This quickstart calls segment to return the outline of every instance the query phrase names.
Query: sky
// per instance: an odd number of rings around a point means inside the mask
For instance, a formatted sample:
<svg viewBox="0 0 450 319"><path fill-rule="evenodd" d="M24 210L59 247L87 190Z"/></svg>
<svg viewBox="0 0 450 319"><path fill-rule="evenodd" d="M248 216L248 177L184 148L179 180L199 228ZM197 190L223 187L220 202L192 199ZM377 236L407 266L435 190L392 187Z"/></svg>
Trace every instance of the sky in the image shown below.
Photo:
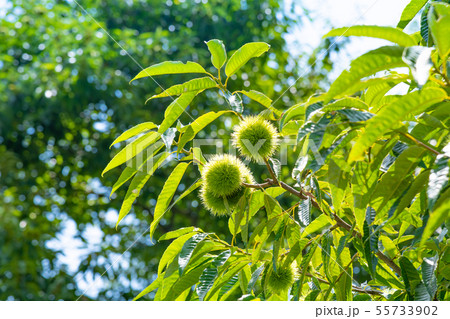
<svg viewBox="0 0 450 319"><path fill-rule="evenodd" d="M319 1L307 0L285 0L286 5L295 4L299 4L310 12L310 18L302 20L292 31L286 38L289 45L289 49L294 56L302 51L311 52L317 47L325 34L333 28L346 27L357 25L378 25L395 27L400 19L403 9L411 0L323 0ZM351 37L350 42L337 56L332 56L333 60L336 61L333 72L329 76L332 81L345 69L349 66L351 60L370 50L391 43L387 41L371 38L355 37ZM297 12L301 13L301 8L297 5Z"/></svg>
<svg viewBox="0 0 450 319"><path fill-rule="evenodd" d="M319 1L307 0L284 0L286 4L297 6L298 14L303 12L299 4L310 12L310 19L303 19L291 31L286 37L288 44L288 49L294 57L301 52L311 53L320 43L322 36L332 28L350 26L360 24L373 24L389 26L395 26L399 20L403 9L410 0L323 0ZM100 243L102 234L101 230L95 227L88 227L86 231L90 242L89 248L82 248L81 243L74 239L76 232L76 224L69 219L64 230L53 240L49 242L49 246L55 248L63 248L65 254L61 259L62 263L67 264L72 271L76 270L82 255L91 249L95 249ZM335 78L348 67L352 59L370 50L389 43L385 41L369 38L360 38L352 37L350 42L338 55L332 56L335 62L335 69L330 75L331 80ZM101 280L94 282L90 280L81 282L81 289L88 289L87 295L95 297L96 293L96 285L102 285ZM117 216L117 212L109 211L106 218L111 220L113 224ZM0 0L0 18L2 9L5 7L7 0Z"/></svg>

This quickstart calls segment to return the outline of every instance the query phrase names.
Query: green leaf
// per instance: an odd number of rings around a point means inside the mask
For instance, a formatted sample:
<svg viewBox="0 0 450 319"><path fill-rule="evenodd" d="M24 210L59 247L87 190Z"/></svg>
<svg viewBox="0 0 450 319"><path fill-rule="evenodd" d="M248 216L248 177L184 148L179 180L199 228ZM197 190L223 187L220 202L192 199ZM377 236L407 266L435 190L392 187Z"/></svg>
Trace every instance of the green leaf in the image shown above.
<svg viewBox="0 0 450 319"><path fill-rule="evenodd" d="M299 208L298 215L300 223L303 227L307 227L311 222L311 212L312 206L310 196L306 199L301 201L299 205Z"/></svg>
<svg viewBox="0 0 450 319"><path fill-rule="evenodd" d="M408 188L408 182L414 171L417 166L426 152L424 148L417 146L411 146L400 154L388 171L384 174L372 193L370 202L370 206L374 208L376 212L377 221L383 221L386 219L388 210L391 207L398 197L402 196L404 191Z"/></svg>
<svg viewBox="0 0 450 319"><path fill-rule="evenodd" d="M438 262L437 261L437 256L434 256L430 258L424 258L421 266L422 274L423 281L426 287L429 294L432 298L432 300L435 295L437 290L437 279L435 273L437 266Z"/></svg>
<svg viewBox="0 0 450 319"><path fill-rule="evenodd" d="M160 138L160 134L154 131L147 133L128 144L118 153L116 154L103 171L101 175L103 175L110 170L134 158L134 157L142 152L149 146L155 142Z"/></svg>
<svg viewBox="0 0 450 319"><path fill-rule="evenodd" d="M203 78L198 78L185 82L185 83L172 86L165 90L161 93L153 96L146 100L146 104L150 100L157 98L167 97L169 96L178 95L189 92L197 92L206 89L212 88L217 86L216 82L209 77L201 77Z"/></svg>
<svg viewBox="0 0 450 319"><path fill-rule="evenodd" d="M148 131L157 127L157 125L151 122L144 122L133 127L123 133L118 137L114 140L114 141L110 146L110 148L114 145L118 143L126 140L139 134L140 133Z"/></svg>
<svg viewBox="0 0 450 319"><path fill-rule="evenodd" d="M138 300L139 299L145 295L151 292L159 287L161 283L163 278L159 276L152 282L152 283L136 296L133 300L134 301Z"/></svg>
<svg viewBox="0 0 450 319"><path fill-rule="evenodd" d="M449 34L450 26L450 4L433 2L428 13L428 25L431 32L432 37L437 47L440 56L444 61L449 56L450 52L450 38Z"/></svg>
<svg viewBox="0 0 450 319"><path fill-rule="evenodd" d="M252 273L251 278L248 284L247 291L247 293L251 293L259 277L263 271L264 269L264 265L263 265L258 268Z"/></svg>
<svg viewBox="0 0 450 319"><path fill-rule="evenodd" d="M180 182L189 163L179 163L176 167L172 172L166 181L161 192L158 197L154 212L154 219L150 226L150 238L152 238L155 230L161 219L164 215L169 204Z"/></svg>
<svg viewBox="0 0 450 319"><path fill-rule="evenodd" d="M296 104L292 106L283 112L283 114L280 120L280 131L281 131L285 124L289 122L292 119L296 119L300 118L305 121L305 116L307 108L311 107L315 109L322 107L322 105L321 100L322 102L325 96L323 94L315 97L311 97L306 103L302 103Z"/></svg>
<svg viewBox="0 0 450 319"><path fill-rule="evenodd" d="M415 300L420 301L431 300L430 296L427 291L425 286L420 278L420 276L417 270L411 262L406 257L402 256L399 260L401 270L403 279L405 284L405 287L409 296L410 300Z"/></svg>
<svg viewBox="0 0 450 319"><path fill-rule="evenodd" d="M189 62L184 63L180 61L168 61L153 65L143 70L136 75L130 82L131 82L140 78L169 74L175 74L196 73L207 73L205 69L201 65L197 63L188 61Z"/></svg>
<svg viewBox="0 0 450 319"><path fill-rule="evenodd" d="M203 301L204 298L208 292L214 284L215 279L216 279L218 274L218 270L217 267L209 267L205 268L199 279L199 282L196 287L196 291L200 301Z"/></svg>
<svg viewBox="0 0 450 319"><path fill-rule="evenodd" d="M178 258L179 270L180 277L182 275L186 267L187 266L192 255L194 250L200 242L201 242L206 238L208 234L206 233L200 233L196 234L185 242Z"/></svg>
<svg viewBox="0 0 450 319"><path fill-rule="evenodd" d="M179 140L178 145L178 151L180 151L186 144L188 142L194 138L196 134L213 121L225 113L231 112L233 111L221 111L217 112L210 112L203 115L199 117L192 123L188 126L184 134L182 134Z"/></svg>
<svg viewBox="0 0 450 319"><path fill-rule="evenodd" d="M318 243L314 240L308 252L303 258L300 266L301 272L299 280L294 284L297 288L297 292L294 297L294 300L298 301L300 296L302 296L302 289L305 278L308 271L309 265L317 247L318 247ZM320 215L323 216L325 215Z"/></svg>
<svg viewBox="0 0 450 319"><path fill-rule="evenodd" d="M216 69L220 70L222 66L223 66L227 59L227 55L225 47L222 41L216 39L212 39L211 41L205 42L211 54L211 60L213 65Z"/></svg>
<svg viewBox="0 0 450 319"><path fill-rule="evenodd" d="M373 159L371 163L363 162L357 162L353 168L352 187L354 213L357 226L360 232L363 233L363 226L366 212L366 208L377 182L379 173L379 168L383 160L393 148L397 141L397 138L392 138L380 146L376 145L372 150Z"/></svg>
<svg viewBox="0 0 450 319"><path fill-rule="evenodd" d="M430 2L428 2L422 12L420 22L420 33L425 43L425 45L430 46L432 45L431 37L429 35L428 15L428 13L430 10Z"/></svg>
<svg viewBox="0 0 450 319"><path fill-rule="evenodd" d="M282 214L282 210L277 200L274 198L266 194L264 194L264 205L266 209L267 213L267 219L270 220L270 219L280 217Z"/></svg>
<svg viewBox="0 0 450 319"><path fill-rule="evenodd" d="M118 220L116 224L116 228L121 220L128 214L131 209L132 205L135 200L139 195L142 188L155 171L165 160L170 154L166 152L160 154L154 158L152 167L150 171L138 171L131 182L120 210Z"/></svg>
<svg viewBox="0 0 450 319"><path fill-rule="evenodd" d="M336 111L336 112L344 116L351 122L363 122L368 120L374 116L372 113L358 110L350 109L343 109Z"/></svg>
<svg viewBox="0 0 450 319"><path fill-rule="evenodd" d="M395 46L384 46L369 52L352 61L351 66L349 70L344 70L338 78L334 81L325 97L325 103L328 103L333 98L359 82L363 78L384 70L406 66L406 65L402 59L403 47Z"/></svg>
<svg viewBox="0 0 450 319"><path fill-rule="evenodd" d="M387 40L389 41L405 47L409 46L413 46L416 44L412 37L399 29L391 27L384 26L380 26L358 25L360 26L343 27L332 30L323 37L332 37L339 36L337 37L348 36L360 36L376 38Z"/></svg>
<svg viewBox="0 0 450 319"><path fill-rule="evenodd" d="M428 209L431 211L439 196L442 191L449 181L450 165L450 160L447 156L443 155L438 155L431 171L429 178L428 186L427 190L428 202ZM447 145L446 148L450 148L450 144Z"/></svg>
<svg viewBox="0 0 450 319"><path fill-rule="evenodd" d="M149 179L151 175L149 175L145 172L138 172L133 179L129 187L126 195L121 207L116 225L116 229L121 220L128 214L131 209L132 205L134 201L139 195L142 188Z"/></svg>
<svg viewBox="0 0 450 319"><path fill-rule="evenodd" d="M198 282L200 277L203 272L208 266L208 262L206 261L197 266L189 271L178 279L173 285L170 289L164 300L169 301L173 301L179 296L187 289L189 289L193 286Z"/></svg>
<svg viewBox="0 0 450 319"><path fill-rule="evenodd" d="M378 239L379 233L374 232L372 227L368 225L371 222L366 220L364 223L364 236L363 234L364 253L365 259L368 265L369 271L372 277L372 278L376 278L376 268L378 260L375 254L378 250ZM370 214L371 210L369 207L366 213Z"/></svg>
<svg viewBox="0 0 450 319"><path fill-rule="evenodd" d="M264 94L258 91L254 90L249 91L241 90L242 91L237 91L233 93L241 93L245 95L249 98L259 103L264 106L278 116L280 116L282 112L278 110L272 106L272 100Z"/></svg>
<svg viewBox="0 0 450 319"><path fill-rule="evenodd" d="M338 279L334 276L335 285L336 299L339 301L351 301L353 296L352 295L352 267L348 267L351 261L350 249L346 247L340 254L336 253L336 257L338 264L339 268L335 268L342 272L340 273L341 277ZM347 270L343 270L347 267Z"/></svg>
<svg viewBox="0 0 450 319"><path fill-rule="evenodd" d="M221 267L228 259L231 255L231 251L230 250L226 250L219 254L214 260L212 264L216 267Z"/></svg>
<svg viewBox="0 0 450 319"><path fill-rule="evenodd" d="M402 194L401 199L395 211L390 219L394 224L396 219L396 218L401 216L400 215L412 202L417 194L421 192L426 184L429 178L430 170L424 170L416 177L409 188L405 194Z"/></svg>
<svg viewBox="0 0 450 319"><path fill-rule="evenodd" d="M164 267L172 262L174 258L178 255L186 241L196 234L195 232L191 232L186 234L182 235L176 239L167 247L162 256L159 262L158 267L158 276L161 274L164 269Z"/></svg>
<svg viewBox="0 0 450 319"><path fill-rule="evenodd" d="M112 194L114 194L117 189L125 183L138 172L133 168L127 166L122 172L119 178L113 186L109 197L111 198Z"/></svg>
<svg viewBox="0 0 450 319"><path fill-rule="evenodd" d="M420 245L423 246L428 239L432 236L435 230L450 218L450 189L441 195L441 198L445 198L445 202L439 206L431 213L423 232L421 238Z"/></svg>
<svg viewBox="0 0 450 319"><path fill-rule="evenodd" d="M333 206L336 211L340 210L344 197L348 182L348 172L341 168L338 163L343 161L342 157L337 157L332 158L329 163L328 176L329 187L330 187Z"/></svg>
<svg viewBox="0 0 450 319"><path fill-rule="evenodd" d="M397 28L404 29L411 21L417 14L427 2L429 0L411 0L409 4L405 7L403 11L399 22L397 26Z"/></svg>
<svg viewBox="0 0 450 319"><path fill-rule="evenodd" d="M225 70L225 74L229 77L235 73L252 58L258 57L265 52L269 50L270 46L266 43L262 42L252 42L244 45L240 48L231 56L226 65Z"/></svg>
<svg viewBox="0 0 450 319"><path fill-rule="evenodd" d="M231 255L231 250L226 250L218 255L213 261L211 265L203 271L202 275L200 277L198 285L197 283L196 291L201 302L204 298L213 285L216 278L218 274L218 267L222 266L228 259Z"/></svg>
<svg viewBox="0 0 450 319"><path fill-rule="evenodd" d="M181 228L177 230L168 232L162 235L159 239L159 241L167 240L180 237L180 236L194 232L198 231L199 229L195 227L191 226L192 227L187 227Z"/></svg>
<svg viewBox="0 0 450 319"><path fill-rule="evenodd" d="M301 234L301 238L303 238L309 235L310 234L314 233L331 224L329 217L325 214L322 214L308 225L303 231Z"/></svg>
<svg viewBox="0 0 450 319"><path fill-rule="evenodd" d="M367 110L369 109L368 105L359 98L351 97L345 97L347 98L340 99L328 104L322 108L323 113L324 112L335 111L347 108L354 108L362 110Z"/></svg>
<svg viewBox="0 0 450 319"><path fill-rule="evenodd" d="M390 104L383 107L379 113L367 122L365 129L357 140L350 153L348 161L350 162L362 159L364 151L372 145L376 140L382 136L399 122L403 120L409 115L415 115L420 113L430 106L443 100L447 97L447 94L442 90L438 88L427 88L420 91L416 91L401 97Z"/></svg>
<svg viewBox="0 0 450 319"><path fill-rule="evenodd" d="M169 128L170 128L173 124L185 110L190 103L191 103L194 98L200 91L195 91L182 94L169 105L166 110L164 114L164 119L157 131L162 134Z"/></svg>
<svg viewBox="0 0 450 319"><path fill-rule="evenodd" d="M233 266L229 267L228 271L217 279L214 284L210 291L209 291L205 300L207 300L216 294L217 291L222 288L222 286L226 284L233 277L246 266L247 266L249 262L246 258L245 260L240 260L233 265Z"/></svg>
<svg viewBox="0 0 450 319"><path fill-rule="evenodd" d="M180 201L195 190L202 185L203 181L202 180L198 180L195 182L186 190L179 196L178 196L170 206L167 211L171 209Z"/></svg>
<svg viewBox="0 0 450 319"><path fill-rule="evenodd" d="M237 274L230 278L221 288L218 297L219 299L226 294L232 289L239 279L238 274Z"/></svg>
<svg viewBox="0 0 450 319"><path fill-rule="evenodd" d="M405 82L410 79L409 74L401 74L393 73L387 76L381 77L370 78L363 80L357 82L347 88L342 92L335 97L337 98L342 97L353 94L357 92L366 90L379 85L383 86L387 85L391 88L400 83ZM372 101L365 96L365 102L370 105L374 105L375 101ZM381 96L378 96L377 103L381 99L388 90L383 93L381 91Z"/></svg>

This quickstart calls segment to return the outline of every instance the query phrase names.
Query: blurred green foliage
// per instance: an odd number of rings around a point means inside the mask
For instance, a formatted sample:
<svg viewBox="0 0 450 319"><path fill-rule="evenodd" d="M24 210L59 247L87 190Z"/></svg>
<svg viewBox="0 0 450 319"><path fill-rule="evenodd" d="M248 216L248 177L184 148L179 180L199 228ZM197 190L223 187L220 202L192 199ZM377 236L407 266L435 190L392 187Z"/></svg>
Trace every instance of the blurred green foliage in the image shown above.
<svg viewBox="0 0 450 319"><path fill-rule="evenodd" d="M299 67L300 57L291 57L287 51L284 36L291 25L301 20L292 19L293 9L281 7L280 2L272 0L211 0L207 1L115 0L88 0L80 2L55 0L25 1L14 0L6 2L8 7L0 19L0 165L0 299L35 300L76 299L95 277L95 288L81 298L86 299L112 300L131 299L153 280L157 263L166 245L151 246L148 230L156 197L172 167L158 171L144 190L134 207L135 214L128 216L116 230L114 226L124 190L120 190L109 200L110 187L118 177L118 172L110 173L100 180L100 173L110 158L109 144L122 132L131 126L146 121L160 122L169 98L143 104L150 92L160 89L150 78L128 85L128 81L144 67L165 60L197 61L212 68L204 42L214 38L222 39L230 51L250 41L265 41L271 44L270 54L265 55L244 69L234 82L237 87L251 87L276 97L289 87L303 71ZM200 207L194 194L172 209L158 230L159 234L187 225L207 226L218 234L225 234L226 219L212 221L207 211ZM284 108L317 91L321 83L327 83L325 71L331 64L327 51L320 65L301 77L293 89L289 90L274 106ZM61 238L70 225L76 225L73 240L83 252L79 266L76 260L70 263L76 270L69 269L63 261L63 245L55 245L55 239ZM190 112L195 116L226 102L223 97L211 94L206 98L198 99ZM165 88L186 80L186 76L160 78ZM217 122L208 128L225 138L225 123ZM92 245L92 229L101 229L101 237ZM183 114L181 122L188 125L190 118ZM114 261L134 243L119 262Z"/></svg>

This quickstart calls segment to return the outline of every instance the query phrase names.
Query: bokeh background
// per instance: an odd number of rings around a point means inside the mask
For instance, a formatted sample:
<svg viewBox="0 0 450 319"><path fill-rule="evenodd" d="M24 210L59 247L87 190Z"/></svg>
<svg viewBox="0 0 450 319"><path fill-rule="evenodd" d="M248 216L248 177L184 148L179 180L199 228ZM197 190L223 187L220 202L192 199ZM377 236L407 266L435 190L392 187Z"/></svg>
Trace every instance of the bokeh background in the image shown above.
<svg viewBox="0 0 450 319"><path fill-rule="evenodd" d="M108 149L114 138L128 128L144 121L159 123L170 100L164 99L143 103L151 94L162 90L149 78L129 85L130 79L144 67L167 60L195 61L212 68L204 41L215 38L223 40L229 53L247 42L264 41L271 45L270 53L251 61L233 81L233 87L260 90L274 100L283 95L274 106L282 110L303 100L311 94L325 90L329 84L348 64L352 57L383 44L381 40L361 39L321 40L330 28L360 24L396 25L407 0L335 0L317 1L295 0L71 0L0 0L0 300L130 300L153 280L158 261L168 243L150 243L148 229L159 191L173 166L169 165L156 173L144 188L131 213L115 228L118 212L127 188L121 189L109 199L111 188L121 171L115 170L101 177L100 173L118 149ZM167 214L156 234L156 239L164 232L186 226L194 225L225 236L227 229L226 219L214 219L200 205L194 193ZM209 111L222 109L226 101L217 93L209 93L188 109L194 117ZM200 137L229 138L230 122L215 121ZM190 78L186 76L169 76L156 79L165 88ZM193 169L178 190L183 190L198 177ZM183 124L189 123L190 118L184 115L180 119ZM245 112L255 111L257 106L249 105Z"/></svg>

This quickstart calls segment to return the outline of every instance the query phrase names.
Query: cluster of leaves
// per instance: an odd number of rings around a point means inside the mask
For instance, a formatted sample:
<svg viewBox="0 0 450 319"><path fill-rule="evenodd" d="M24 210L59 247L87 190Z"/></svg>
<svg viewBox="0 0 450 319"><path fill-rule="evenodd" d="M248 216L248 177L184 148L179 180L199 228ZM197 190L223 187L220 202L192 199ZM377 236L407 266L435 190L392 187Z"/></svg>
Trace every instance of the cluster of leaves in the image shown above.
<svg viewBox="0 0 450 319"><path fill-rule="evenodd" d="M204 76L173 86L149 99L178 96L167 108L162 124L145 123L128 130L119 137L119 141L137 137L113 158L104 172L129 161L115 188L132 178L127 195L122 205L118 222L127 215L133 202L152 173L166 161L179 161L159 194L150 229L151 238L166 212L201 185L200 179L170 203L190 164L203 165L202 149L188 146L207 125L220 117L229 116L232 121L241 121L243 110L242 95L266 108L258 115L277 123L281 136L294 136L297 141L298 159L289 176L283 176L275 159L265 162L271 177L258 185L245 185L258 189L242 197L227 221L232 240L227 242L207 229L186 227L161 235L160 241L173 239L159 262L157 278L136 299L157 289L154 300L449 300L450 261L448 227L450 204L449 164L450 156L449 128L450 124L450 81L448 76L450 7L447 3L412 0L405 9L398 27L356 26L332 31L325 36L363 36L384 39L394 43L364 54L353 61L324 94L316 95L283 111L276 109L267 95L259 91L228 90L229 78L251 59L269 51L269 45L261 42L246 43L228 58L223 43L217 39L207 42L213 66L218 70L216 77L197 63L165 62L144 69L134 79L165 74L197 73ZM197 95L211 89L219 90L228 102L229 109L207 112L185 126L175 123ZM288 290L277 290L274 282L290 267L295 267L299 274L294 276ZM413 35L401 31L420 11L422 7L421 30ZM143 163L152 163L145 169L134 167L131 159L149 147Z"/></svg>
<svg viewBox="0 0 450 319"><path fill-rule="evenodd" d="M255 88L275 95L276 84L283 90L287 89L289 80L298 76L297 62L285 51L284 35L292 20L285 16L279 2L274 0L210 0L206 3L151 0L133 1L111 0L90 0L78 1L86 13L74 1L46 0L39 1L9 0L0 12L0 155L0 299L36 300L75 299L82 293L89 278L99 278L103 273L102 284L88 291L82 298L115 300L132 298L148 284L147 279L157 272L158 262L166 247L164 243L148 249L149 238L139 236L147 227L146 221L154 207L154 193L162 188L171 166L159 169L152 177L151 183L141 195L133 217L126 220L115 230L111 221L120 209L118 198L125 197L126 189L119 189L109 200L110 188L120 173L113 172L101 180L99 174L110 157L109 145L119 133L141 121L162 121L166 102L153 101L151 106L135 101L143 101L149 89L158 88L154 82L135 81L133 86L127 83L141 70L121 48L142 65L170 59L206 62L209 56L202 42L216 36L236 47L245 42L271 38L271 56L264 55L250 67L246 67L232 83L242 88L248 81ZM194 209L195 195L176 205L166 215L166 223L156 230L156 236L191 223L222 235L227 227L225 221L210 224L205 210ZM326 74L318 68L299 81L304 83L303 94L312 94L326 78ZM67 246L57 242L73 235L73 244L78 246L79 261L63 257ZM217 107L221 101L200 95L196 100L196 112ZM219 119L209 129L219 132L227 126ZM302 96L288 92L289 103L296 103ZM181 79L163 78L165 87ZM197 177L185 176L183 181L188 185ZM113 262L130 247L120 263ZM120 45L107 36L105 29ZM180 121L189 121L185 113ZM265 73L263 78L254 75Z"/></svg>

